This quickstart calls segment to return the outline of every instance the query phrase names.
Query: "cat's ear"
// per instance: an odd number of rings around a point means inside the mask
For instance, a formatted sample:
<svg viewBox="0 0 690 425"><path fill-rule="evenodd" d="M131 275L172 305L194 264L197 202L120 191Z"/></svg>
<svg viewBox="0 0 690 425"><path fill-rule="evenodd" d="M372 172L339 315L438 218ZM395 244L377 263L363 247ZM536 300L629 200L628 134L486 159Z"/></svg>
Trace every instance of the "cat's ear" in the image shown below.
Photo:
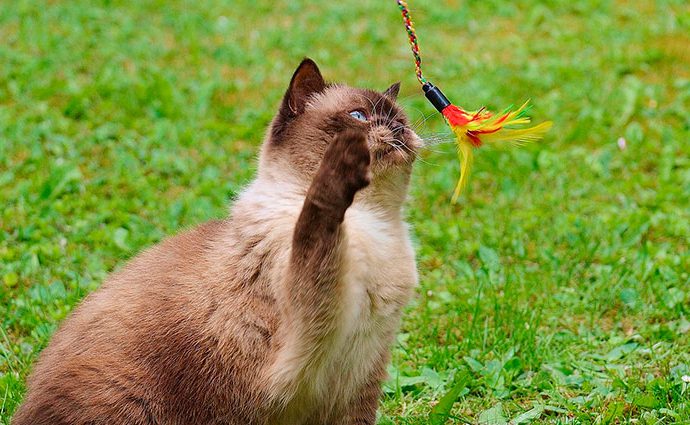
<svg viewBox="0 0 690 425"><path fill-rule="evenodd" d="M285 118L290 119L304 112L307 101L311 95L320 92L325 88L326 84L315 62L309 58L305 58L300 64L293 75L288 89L285 94L281 107L280 114Z"/></svg>
<svg viewBox="0 0 690 425"><path fill-rule="evenodd" d="M400 86L401 84L400 82L396 82L383 92L384 95L388 97L394 101L396 101L400 90Z"/></svg>

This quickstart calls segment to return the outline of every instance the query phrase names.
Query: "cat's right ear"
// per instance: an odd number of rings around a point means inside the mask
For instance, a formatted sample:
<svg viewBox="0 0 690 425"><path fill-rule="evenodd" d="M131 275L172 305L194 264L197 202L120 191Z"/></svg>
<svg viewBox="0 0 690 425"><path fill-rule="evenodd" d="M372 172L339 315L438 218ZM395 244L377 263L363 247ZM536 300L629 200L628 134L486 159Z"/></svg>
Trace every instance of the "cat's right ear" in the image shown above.
<svg viewBox="0 0 690 425"><path fill-rule="evenodd" d="M297 68L293 75L288 88L283 98L278 114L273 122L272 133L275 138L281 135L289 123L304 112L308 99L314 94L323 91L326 85L318 67L314 61L305 57Z"/></svg>
<svg viewBox="0 0 690 425"><path fill-rule="evenodd" d="M300 64L294 73L291 80L282 102L279 113L279 119L284 122L287 122L304 112L308 99L314 94L323 91L326 85L318 67L314 61L306 57Z"/></svg>

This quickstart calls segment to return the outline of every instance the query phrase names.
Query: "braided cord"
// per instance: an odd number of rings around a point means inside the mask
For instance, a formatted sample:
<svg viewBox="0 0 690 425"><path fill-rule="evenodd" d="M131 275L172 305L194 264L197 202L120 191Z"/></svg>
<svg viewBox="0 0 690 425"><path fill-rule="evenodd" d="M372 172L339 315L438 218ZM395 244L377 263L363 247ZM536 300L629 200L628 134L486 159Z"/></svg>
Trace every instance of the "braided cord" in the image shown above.
<svg viewBox="0 0 690 425"><path fill-rule="evenodd" d="M407 4L405 0L396 0L401 11L405 27L407 31L412 52L414 57L416 74L418 80L422 85L427 82L422 73L421 64L421 60L416 32L412 22Z"/></svg>

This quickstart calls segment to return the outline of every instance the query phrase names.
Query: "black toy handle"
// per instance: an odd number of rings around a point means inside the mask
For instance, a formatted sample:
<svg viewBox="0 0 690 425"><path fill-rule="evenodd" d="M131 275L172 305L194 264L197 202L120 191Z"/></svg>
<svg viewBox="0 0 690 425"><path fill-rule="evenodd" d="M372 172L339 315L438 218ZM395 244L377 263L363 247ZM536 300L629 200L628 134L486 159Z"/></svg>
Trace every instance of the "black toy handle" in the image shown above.
<svg viewBox="0 0 690 425"><path fill-rule="evenodd" d="M448 106L452 104L439 88L435 86L430 82L426 82L422 87L423 90L426 97L435 108L440 112Z"/></svg>

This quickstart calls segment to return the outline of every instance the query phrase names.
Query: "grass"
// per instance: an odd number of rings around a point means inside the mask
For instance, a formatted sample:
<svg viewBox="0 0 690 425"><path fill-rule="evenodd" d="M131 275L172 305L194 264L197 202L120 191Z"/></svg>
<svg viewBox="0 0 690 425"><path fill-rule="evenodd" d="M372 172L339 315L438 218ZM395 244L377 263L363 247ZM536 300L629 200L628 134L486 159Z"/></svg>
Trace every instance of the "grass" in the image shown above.
<svg viewBox="0 0 690 425"><path fill-rule="evenodd" d="M421 285L402 326L381 408L380 424L475 423L690 423L690 346L690 4L684 0L481 1L411 0L428 76L462 106L500 108L532 97L537 120L552 118L556 125L542 145L518 150L480 152L469 188L457 206L448 202L459 170L450 145L437 146L425 153L415 169L408 212L417 240ZM0 8L0 396L0 423L6 423L21 400L30 366L62 318L117 265L165 236L227 212L228 201L252 178L258 147L294 67L304 55L315 58L328 78L379 89L402 79L402 103L425 135L448 131L419 92L395 1L277 2L265 0L129 1L116 0L53 2L14 0Z"/></svg>

